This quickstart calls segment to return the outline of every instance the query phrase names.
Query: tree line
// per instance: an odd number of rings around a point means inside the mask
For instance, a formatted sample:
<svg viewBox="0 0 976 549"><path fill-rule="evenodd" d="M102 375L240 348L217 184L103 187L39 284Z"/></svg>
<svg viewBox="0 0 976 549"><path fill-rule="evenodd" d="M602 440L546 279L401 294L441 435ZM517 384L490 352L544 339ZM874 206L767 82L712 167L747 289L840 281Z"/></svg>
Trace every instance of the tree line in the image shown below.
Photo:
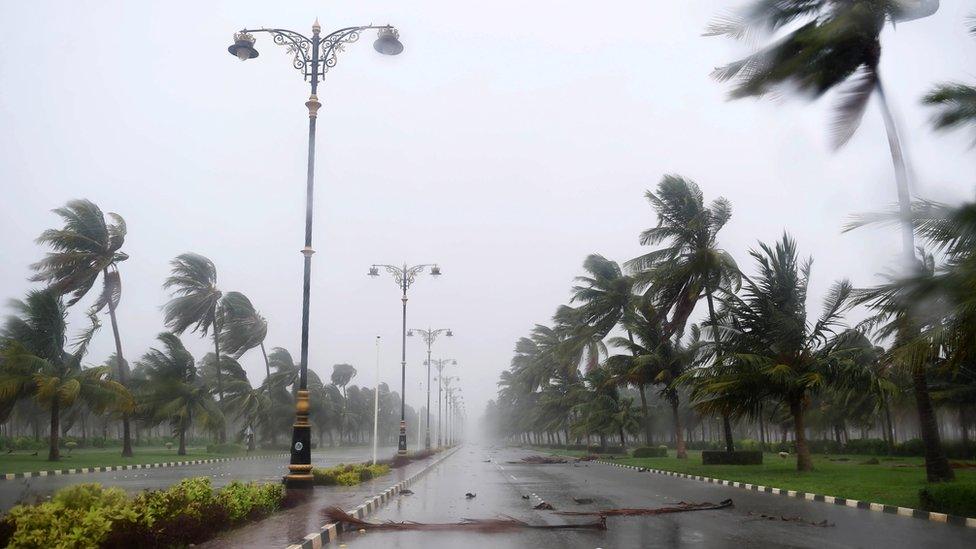
<svg viewBox="0 0 976 549"><path fill-rule="evenodd" d="M123 248L127 230L125 220L115 212L106 214L90 200L73 200L55 211L64 225L44 231L36 241L50 249L41 260L31 265L33 281L45 284L43 288L30 290L24 299L12 301L13 312L0 326L0 419L10 440L13 433L32 432L39 439L43 422L48 422L48 460L60 459L61 438L74 433L83 446L96 424L101 424L103 438L109 438L109 427L118 427L122 456L132 456L133 430L151 433L164 425L178 443L178 455L185 455L188 436L196 432L225 444L229 431L252 450L258 441L277 448L279 435L291 432L300 369L286 348L266 349L267 321L242 292L220 290L215 263L196 253L184 253L171 260L171 275L162 283L173 298L162 307L165 330L131 368L126 360L116 313L122 297L121 263L129 259ZM320 444L360 444L372 439L374 391L379 391L378 439L391 445L398 435L400 395L381 382L378 388L350 386L358 371L350 364L336 364L326 382L309 368L310 416ZM90 344L101 328L103 315L108 314L116 351L96 366L85 364ZM252 350L259 350L265 366L265 378L260 384L252 384L238 359ZM85 311L88 323L73 336L67 323L68 308L76 306L98 286L97 295ZM180 340L189 332L212 339L213 351L196 360ZM407 406L408 421L416 422L417 412Z"/></svg>

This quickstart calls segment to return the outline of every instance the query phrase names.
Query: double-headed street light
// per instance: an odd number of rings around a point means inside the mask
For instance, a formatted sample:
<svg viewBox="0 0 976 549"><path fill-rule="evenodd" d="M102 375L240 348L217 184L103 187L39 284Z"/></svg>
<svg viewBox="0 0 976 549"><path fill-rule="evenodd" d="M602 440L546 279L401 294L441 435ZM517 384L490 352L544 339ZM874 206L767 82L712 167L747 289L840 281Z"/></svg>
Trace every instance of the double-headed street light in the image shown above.
<svg viewBox="0 0 976 549"><path fill-rule="evenodd" d="M425 449L431 450L430 429L430 391L431 369L431 356L432 346L439 335L443 334L449 337L453 337L453 333L451 329L447 328L433 329L413 329L407 332L407 336L413 336L415 332L421 335L427 347L427 358L426 362L427 370L427 399Z"/></svg>
<svg viewBox="0 0 976 549"><path fill-rule="evenodd" d="M437 446L442 447L445 438L443 435L444 432L442 414L442 407L444 380L448 379L452 376L444 376L443 373L444 368L449 365L457 365L457 361L453 359L434 359L432 362L438 373L437 382L438 380L438 404L437 433Z"/></svg>
<svg viewBox="0 0 976 549"><path fill-rule="evenodd" d="M430 266L430 274L435 277L442 275L438 264L420 264L409 268L405 262L402 267L385 264L373 264L369 269L367 274L372 277L380 276L379 268L383 268L393 276L394 280L402 292L402 342L401 365L401 416L398 443L398 455L407 455L407 441L405 415L405 403L406 399L405 390L406 341L407 333L406 322L407 300L407 291L414 281L417 275Z"/></svg>
<svg viewBox="0 0 976 549"><path fill-rule="evenodd" d="M312 234L315 137L317 112L321 105L317 97L318 82L337 62L337 54L344 50L345 45L358 41L361 32L372 29L377 30L378 36L374 43L374 49L383 55L397 55L403 51L403 46L399 41L398 31L390 25L377 26L371 25L342 28L323 37L320 25L317 19L312 27L312 36L308 37L296 32L284 29L244 29L234 34L234 43L227 49L231 54L243 61L257 57L254 34L262 32L272 34L274 44L285 46L288 53L293 55L293 67L300 71L306 81L310 82L311 94L305 103L309 117L304 248L300 251L304 256L304 270L300 368L299 385L296 395L296 419L293 425L293 434L289 471L284 480L289 488L311 488L313 480L310 450L311 449L307 382L311 257L314 252L312 248Z"/></svg>

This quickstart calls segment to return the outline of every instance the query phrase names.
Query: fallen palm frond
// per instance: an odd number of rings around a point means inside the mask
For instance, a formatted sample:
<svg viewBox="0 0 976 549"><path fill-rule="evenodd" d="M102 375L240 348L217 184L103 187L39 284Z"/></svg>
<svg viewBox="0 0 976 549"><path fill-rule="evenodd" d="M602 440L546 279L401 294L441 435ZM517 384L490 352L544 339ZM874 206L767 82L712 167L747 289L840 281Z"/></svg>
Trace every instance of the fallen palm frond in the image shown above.
<svg viewBox="0 0 976 549"><path fill-rule="evenodd" d="M324 509L324 515L329 521L348 524L359 530L409 530L432 531L469 531L481 533L494 533L514 531L522 529L585 529L606 530L605 516L596 522L577 524L543 525L533 525L508 516L495 519L464 519L460 522L454 523L422 523L410 521L401 522L389 521L378 523L369 522L353 516L334 506Z"/></svg>
<svg viewBox="0 0 976 549"><path fill-rule="evenodd" d="M537 510L553 510L555 509L552 505L547 502L544 501L534 506L533 508Z"/></svg>
<svg viewBox="0 0 976 549"><path fill-rule="evenodd" d="M524 457L519 461L510 461L507 463L518 464L556 464L567 463L566 458L551 456L532 455L530 456Z"/></svg>
<svg viewBox="0 0 976 549"><path fill-rule="evenodd" d="M612 509L593 511L558 511L554 514L573 516L629 516L656 515L683 512L694 511L713 510L731 507L733 503L731 499L727 499L718 504L714 504L709 502L701 503L689 503L681 502L672 507L650 508L630 508Z"/></svg>
<svg viewBox="0 0 976 549"><path fill-rule="evenodd" d="M758 514L750 512L749 515L757 517L757 519L773 520L787 522L792 522L814 526L821 527L834 527L835 523L829 522L825 519L819 522L806 520L801 517L797 516L792 517L768 515L764 513L758 513Z"/></svg>

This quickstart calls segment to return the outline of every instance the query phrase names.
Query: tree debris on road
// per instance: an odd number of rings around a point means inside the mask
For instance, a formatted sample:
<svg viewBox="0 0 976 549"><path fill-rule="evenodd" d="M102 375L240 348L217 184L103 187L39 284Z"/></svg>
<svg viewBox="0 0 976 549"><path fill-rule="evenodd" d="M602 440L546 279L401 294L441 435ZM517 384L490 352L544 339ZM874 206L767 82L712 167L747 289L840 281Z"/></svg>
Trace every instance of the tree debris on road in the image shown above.
<svg viewBox="0 0 976 549"><path fill-rule="evenodd" d="M749 516L754 516L758 519L773 520L787 522L791 522L820 527L834 527L835 523L829 522L825 519L821 521L810 521L798 516L789 517L785 516L780 516L768 515L764 513L757 513L749 512Z"/></svg>
<svg viewBox="0 0 976 549"><path fill-rule="evenodd" d="M592 504L594 499L590 498L574 498L576 497L572 498L575 503L583 505L586 504Z"/></svg>
<svg viewBox="0 0 976 549"><path fill-rule="evenodd" d="M555 508L550 504L547 502L543 501L538 504L539 505L534 506L534 509L539 510L555 510Z"/></svg>
<svg viewBox="0 0 976 549"><path fill-rule="evenodd" d="M359 530L409 530L432 531L470 531L482 533L494 533L514 531L522 529L542 529L546 530L583 529L606 530L606 521L604 516L595 522L577 524L535 525L509 517L493 519L464 519L460 522L454 523L423 523L408 521L402 522L388 521L380 523L373 523L358 518L345 512L337 507L332 506L325 509L324 514L329 521L348 524Z"/></svg>
<svg viewBox="0 0 976 549"><path fill-rule="evenodd" d="M519 461L509 461L510 464L562 464L568 462L565 458L553 456L532 455L524 457Z"/></svg>
<svg viewBox="0 0 976 549"><path fill-rule="evenodd" d="M731 499L727 499L718 504L714 504L709 502L699 503L691 503L681 502L672 507L650 508L630 508L610 509L594 511L557 511L556 514L570 516L632 516L655 515L693 511L714 510L732 507L733 503Z"/></svg>

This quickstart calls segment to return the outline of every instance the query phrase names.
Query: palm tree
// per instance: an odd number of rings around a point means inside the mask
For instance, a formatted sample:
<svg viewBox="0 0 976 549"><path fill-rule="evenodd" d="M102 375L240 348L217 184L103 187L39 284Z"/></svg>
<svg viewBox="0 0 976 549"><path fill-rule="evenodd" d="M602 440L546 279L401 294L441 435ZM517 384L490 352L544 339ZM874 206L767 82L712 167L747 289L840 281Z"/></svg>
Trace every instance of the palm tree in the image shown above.
<svg viewBox="0 0 976 549"><path fill-rule="evenodd" d="M591 254L585 260L583 266L589 275L577 277L577 285L573 287L572 303L580 303L578 310L581 321L592 328L595 337L603 339L619 324L633 313L637 296L634 292L634 278L625 274L617 263L598 254ZM641 413L646 445L650 443L652 435L645 389L647 381L641 382L640 376L626 375L620 378L623 382L635 385L638 389L641 401ZM633 344L633 336L627 328L629 341ZM638 374L639 370L632 373Z"/></svg>
<svg viewBox="0 0 976 549"><path fill-rule="evenodd" d="M127 231L124 219L117 214L109 212L112 223L106 222L105 216L98 206L88 200L71 200L63 207L52 211L64 220L63 228L45 230L37 239L38 244L50 246L54 251L47 253L44 259L30 266L36 273L30 280L46 282L56 292L62 295L72 294L67 306L74 305L88 293L101 275L102 290L91 310L97 312L108 307L118 360L118 380L123 386L127 386L127 366L124 360L116 313L116 309L121 297L121 279L117 264L127 259L128 255L121 251ZM131 441L129 416L122 415L123 439L122 457L133 456Z"/></svg>
<svg viewBox="0 0 976 549"><path fill-rule="evenodd" d="M215 356L220 356L219 336L220 332L218 308L223 294L217 287L217 275L215 266L211 260L201 255L193 253L183 253L171 261L172 273L164 283L163 288L172 291L172 298L164 307L164 323L175 335L181 335L189 328L206 336L210 330L213 338ZM216 375L218 396L223 401L223 392L222 375L218 364Z"/></svg>
<svg viewBox="0 0 976 549"><path fill-rule="evenodd" d="M222 429L224 424L223 416L209 389L198 375L193 356L187 351L178 337L172 333L162 333L158 337L164 349L151 348L139 362L140 370L146 375L142 387L142 413L156 422L168 421L179 440L178 455L186 455L186 432L194 424L199 424L209 429Z"/></svg>
<svg viewBox="0 0 976 549"><path fill-rule="evenodd" d="M31 291L24 301L14 301L13 305L19 314L8 316L0 334L3 342L0 375L0 402L6 403L28 397L50 411L49 461L60 460L59 443L61 411L81 401L97 414L114 407L128 413L132 404L130 393L120 383L106 379L110 371L106 367L83 368L81 362L99 325L94 312L90 316L92 326L76 339L73 353L64 349L67 331L65 306L59 294L53 291Z"/></svg>
<svg viewBox="0 0 976 549"><path fill-rule="evenodd" d="M890 360L910 372L922 438L925 448L927 478L932 482L954 479L954 474L942 448L937 419L929 392L927 374L933 364L940 363L951 369L968 367L976 356L976 308L972 290L976 275L976 203L967 203L955 208L932 201L917 201L912 208L912 221L915 232L927 245L944 254L945 263L937 267L931 255L923 255L922 267L911 276L898 278L891 277L883 284L858 292L855 302L868 305L875 313L866 323L883 338L894 338L894 343L888 355ZM869 224L890 223L901 219L900 211L860 216L847 229Z"/></svg>
<svg viewBox="0 0 976 549"><path fill-rule="evenodd" d="M267 320L259 314L249 299L243 293L232 291L222 297L220 310L221 314L219 339L224 352L238 359L247 351L256 347L260 347L266 367L266 377L271 378L270 365L264 343L267 333Z"/></svg>
<svg viewBox="0 0 976 549"><path fill-rule="evenodd" d="M656 193L647 190L646 197L656 212L658 219L658 225L643 232L640 238L641 245L667 244L663 247L629 261L626 265L637 272L638 285L648 287L647 294L658 303L659 313L665 316L670 312L671 320L665 322L662 337L667 340L682 332L699 299L704 295L708 305L710 322L715 322L714 293L720 289L737 288L739 283L739 270L730 254L718 247L717 238L719 232L731 218L731 204L722 196L705 205L702 192L696 183L677 175L666 175L659 184ZM730 421L728 415L722 415L727 452L734 451ZM722 360L721 348L716 338L716 363Z"/></svg>
<svg viewBox="0 0 976 549"><path fill-rule="evenodd" d="M339 425L339 432L340 442L341 444L347 423L348 401L346 390L346 386L357 374L356 368L349 364L337 364L333 366L331 378L333 384L341 388L343 405L341 419Z"/></svg>
<svg viewBox="0 0 976 549"><path fill-rule="evenodd" d="M724 341L728 360L718 365L706 377L698 395L713 395L724 407L736 400L741 411L755 409L768 397L786 404L792 416L797 450L797 470L812 471L812 461L806 438L805 412L811 396L842 376L845 364L844 347L834 342L834 334L841 321L841 313L853 290L847 281L836 282L825 299L823 313L813 325L807 322L806 300L812 260L799 263L795 241L786 234L772 247L764 244L749 253L757 263L758 273L754 278L745 278L742 297L729 293L723 297L727 310L718 317L717 330L728 336Z"/></svg>
<svg viewBox="0 0 976 549"><path fill-rule="evenodd" d="M976 129L976 86L959 83L941 83L922 98L924 103L936 108L937 112L933 119L934 126L940 130L945 130L957 128L966 125ZM976 36L976 14L970 18L970 32Z"/></svg>

